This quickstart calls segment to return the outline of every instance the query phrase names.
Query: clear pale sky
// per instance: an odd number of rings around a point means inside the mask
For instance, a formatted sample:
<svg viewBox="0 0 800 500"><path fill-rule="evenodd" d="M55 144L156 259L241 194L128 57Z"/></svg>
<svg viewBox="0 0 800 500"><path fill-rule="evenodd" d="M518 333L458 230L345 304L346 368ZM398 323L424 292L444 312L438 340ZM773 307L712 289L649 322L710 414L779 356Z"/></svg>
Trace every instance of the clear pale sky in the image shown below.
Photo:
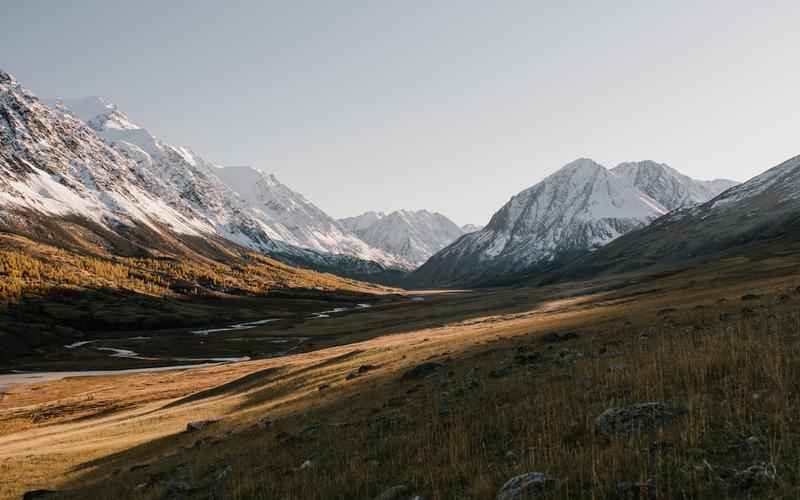
<svg viewBox="0 0 800 500"><path fill-rule="evenodd" d="M238 1L233 8L220 1L0 1L0 66L41 97L103 96L167 142L191 147L209 160L224 165L252 165L273 173L337 218L368 210L427 209L440 211L460 223L483 223L510 197L577 157L590 157L609 167L626 160L650 159L665 162L694 177L744 180L800 152L800 1L739 1L605 2L467 1Z"/></svg>

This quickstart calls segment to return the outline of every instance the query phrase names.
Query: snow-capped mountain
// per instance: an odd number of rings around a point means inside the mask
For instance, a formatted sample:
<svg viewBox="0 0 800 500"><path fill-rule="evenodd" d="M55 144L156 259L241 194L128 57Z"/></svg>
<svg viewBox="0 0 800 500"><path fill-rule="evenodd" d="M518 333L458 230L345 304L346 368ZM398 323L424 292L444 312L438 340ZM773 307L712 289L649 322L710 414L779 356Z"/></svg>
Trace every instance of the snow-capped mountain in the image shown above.
<svg viewBox="0 0 800 500"><path fill-rule="evenodd" d="M64 239L78 233L86 233L83 238L124 249L129 254L136 251L151 252L154 246L173 249L188 242L204 251L233 244L268 254L290 263L365 279L386 274L396 281L397 274L388 262L373 262L358 255L325 253L295 246L279 239L271 226L216 175L217 169L187 148L175 147L162 142L114 107L97 98L57 101L48 107L25 89L9 74L0 72L0 207L0 224L28 234L51 236L57 230ZM43 219L52 229L44 228ZM377 250L370 255L382 255Z"/></svg>
<svg viewBox="0 0 800 500"><path fill-rule="evenodd" d="M625 162L612 169L613 173L630 181L639 189L657 201L664 207L671 210L705 202L713 198L722 192L738 184L734 181L723 179L708 181L695 180L681 173L665 164L660 164L652 161Z"/></svg>
<svg viewBox="0 0 800 500"><path fill-rule="evenodd" d="M800 156L796 156L744 183L729 189L705 203L673 211L643 229L624 236L592 254L581 258L559 273L565 277L578 277L593 276L600 272L626 271L659 266L668 266L688 260L723 255L743 255L752 247L761 258L771 251L786 252L788 248L795 252L800 239Z"/></svg>
<svg viewBox="0 0 800 500"><path fill-rule="evenodd" d="M485 226L481 226L473 224L466 224L460 227L463 233L470 233L475 232L480 230Z"/></svg>
<svg viewBox="0 0 800 500"><path fill-rule="evenodd" d="M308 200L301 194L292 190L278 181L275 176L248 166L215 168L214 172L225 184L241 198L252 213L268 230L270 237L298 247L326 253L350 255L361 259L374 261L387 265L404 268L409 266L404 259L375 248L364 242Z"/></svg>
<svg viewBox="0 0 800 500"><path fill-rule="evenodd" d="M434 254L464 234L463 230L444 215L423 210L414 211L400 210L387 214L380 212L368 212L358 216L338 220L342 225L371 245L404 259L414 267L418 267Z"/></svg>
<svg viewBox="0 0 800 500"><path fill-rule="evenodd" d="M534 186L519 193L497 212L482 230L468 234L435 255L409 277L410 283L419 286L438 286L483 280L544 265L568 256L598 248L632 230L641 228L668 211L625 179L589 159L579 159L567 165Z"/></svg>
<svg viewBox="0 0 800 500"><path fill-rule="evenodd" d="M200 217L181 198L166 199L153 192L165 189L160 179L147 169L141 169L126 155L112 148L80 120L45 105L21 86L10 74L0 72L0 175L0 202L3 206L34 211L38 213L61 216L77 214L102 226L113 227L120 225L145 226L157 231L165 227L177 233L195 236L214 231L210 221ZM253 246L270 247L269 239L253 240ZM15 218L9 210L3 212L5 219Z"/></svg>

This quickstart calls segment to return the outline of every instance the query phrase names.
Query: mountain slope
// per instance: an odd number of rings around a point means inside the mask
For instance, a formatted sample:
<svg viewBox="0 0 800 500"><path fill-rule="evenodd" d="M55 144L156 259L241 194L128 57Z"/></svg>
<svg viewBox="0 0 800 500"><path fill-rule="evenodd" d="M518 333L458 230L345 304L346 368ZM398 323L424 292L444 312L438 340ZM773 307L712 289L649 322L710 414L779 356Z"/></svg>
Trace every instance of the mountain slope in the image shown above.
<svg viewBox="0 0 800 500"><path fill-rule="evenodd" d="M461 285L491 280L504 275L546 265L575 254L598 248L632 230L640 228L667 212L664 208L626 181L588 158L572 162L534 186L516 195L494 215L487 226L479 231L468 234L435 255L409 277L409 282L416 286Z"/></svg>
<svg viewBox="0 0 800 500"><path fill-rule="evenodd" d="M745 255L749 248L761 248L776 251L797 245L800 241L800 156L796 156L740 185L727 190L713 199L703 204L671 212L644 229L630 233L589 256L584 256L556 274L562 278L593 276L600 272L627 271L664 266L712 256Z"/></svg>
<svg viewBox="0 0 800 500"><path fill-rule="evenodd" d="M680 208L699 203L703 203L713 198L722 192L738 184L737 182L723 179L708 181L701 181L690 178L665 164L660 164L652 161L625 162L612 169L613 173L628 180L639 189L669 210Z"/></svg>
<svg viewBox="0 0 800 500"><path fill-rule="evenodd" d="M275 176L248 166L215 168L214 172L218 178L240 197L255 218L266 227L271 237L294 246L327 253L349 255L357 258L378 262L388 266L407 267L405 261L369 245L350 232L303 196L279 182Z"/></svg>
<svg viewBox="0 0 800 500"><path fill-rule="evenodd" d="M360 279L397 282L403 271L384 264L349 255L325 253L297 247L271 237L271 229L253 214L242 200L215 175L215 168L187 149L164 144L115 108L96 98L62 102L55 107L46 106L8 74L0 73L0 229L29 237L41 242L83 251L110 251L122 256L183 255L189 253L213 258L240 255L246 248L270 255L290 264ZM78 111L67 111L66 105L74 106Z"/></svg>
<svg viewBox="0 0 800 500"><path fill-rule="evenodd" d="M434 254L463 235L464 231L444 215L423 210L416 211L400 210L389 214L370 212L352 218L340 219L340 223L371 245L402 258L414 267L418 267Z"/></svg>

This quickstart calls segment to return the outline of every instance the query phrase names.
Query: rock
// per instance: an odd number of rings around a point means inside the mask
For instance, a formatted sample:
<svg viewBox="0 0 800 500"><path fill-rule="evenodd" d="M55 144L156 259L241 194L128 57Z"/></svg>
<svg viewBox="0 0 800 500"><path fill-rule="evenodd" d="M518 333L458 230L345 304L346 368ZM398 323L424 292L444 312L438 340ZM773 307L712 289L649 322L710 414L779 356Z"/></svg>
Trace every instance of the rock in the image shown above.
<svg viewBox="0 0 800 500"><path fill-rule="evenodd" d="M403 380L414 380L424 378L430 375L443 367L443 365L439 363L435 362L426 362L416 366L410 370L404 373L401 378Z"/></svg>
<svg viewBox="0 0 800 500"><path fill-rule="evenodd" d="M318 387L318 391L320 391L320 392L330 388L330 385L328 384L322 384Z"/></svg>
<svg viewBox="0 0 800 500"><path fill-rule="evenodd" d="M405 500L411 497L411 490L408 486L404 485L397 485L387 489L375 498L375 500Z"/></svg>
<svg viewBox="0 0 800 500"><path fill-rule="evenodd" d="M186 432L195 432L203 430L219 422L221 419L208 419L206 420L195 421L187 423Z"/></svg>
<svg viewBox="0 0 800 500"><path fill-rule="evenodd" d="M512 369L509 365L504 367L494 369L489 373L489 377L496 379L508 377L512 374Z"/></svg>
<svg viewBox="0 0 800 500"><path fill-rule="evenodd" d="M362 365L357 369L357 373L361 374L366 373L377 368L377 366L370 364L364 364L366 365Z"/></svg>
<svg viewBox="0 0 800 500"><path fill-rule="evenodd" d="M232 469L230 465L226 465L214 473L214 477L217 482L221 481L229 475L232 471Z"/></svg>
<svg viewBox="0 0 800 500"><path fill-rule="evenodd" d="M751 308L747 307L742 309L742 317L747 318L751 318L755 316L756 316L756 311Z"/></svg>
<svg viewBox="0 0 800 500"><path fill-rule="evenodd" d="M500 490L497 496L497 500L534 500L545 497L555 492L558 487L558 480L553 477L543 473L536 472L532 472L514 477L505 483Z"/></svg>
<svg viewBox="0 0 800 500"><path fill-rule="evenodd" d="M171 480L167 482L166 487L168 493L174 495L179 494L183 494L188 492L192 489L190 484L185 481L175 480Z"/></svg>
<svg viewBox="0 0 800 500"><path fill-rule="evenodd" d="M626 499L637 500L641 498L648 498L650 495L652 487L651 481L643 482L623 481L617 484L616 488L619 498Z"/></svg>
<svg viewBox="0 0 800 500"><path fill-rule="evenodd" d="M38 490L29 491L23 494L22 500L32 500L50 497L58 493L57 491L53 490L40 489Z"/></svg>
<svg viewBox="0 0 800 500"><path fill-rule="evenodd" d="M782 304L790 302L792 300L790 296L785 294L784 294L779 297L778 301Z"/></svg>
<svg viewBox="0 0 800 500"><path fill-rule="evenodd" d="M303 470L311 468L314 466L314 462L310 460L306 460L299 466L298 470Z"/></svg>
<svg viewBox="0 0 800 500"><path fill-rule="evenodd" d="M745 294L747 295L743 295L741 298L742 301L750 301L759 299L761 297L760 295L752 294Z"/></svg>
<svg viewBox="0 0 800 500"><path fill-rule="evenodd" d="M558 355L560 361L565 362L571 362L583 357L584 357L584 353L573 349L562 349Z"/></svg>
<svg viewBox="0 0 800 500"><path fill-rule="evenodd" d="M662 426L673 420L686 414L685 409L661 402L647 402L625 407L610 408L601 414L596 420L596 428L603 434L610 438L627 436L650 431Z"/></svg>
<svg viewBox="0 0 800 500"><path fill-rule="evenodd" d="M352 380L358 377L358 374L355 372L351 372L345 377L347 381Z"/></svg>
<svg viewBox="0 0 800 500"><path fill-rule="evenodd" d="M753 465L736 473L735 478L736 485L739 489L743 490L766 486L774 482L777 477L777 472L775 466L771 464L762 463Z"/></svg>
<svg viewBox="0 0 800 500"><path fill-rule="evenodd" d="M737 319L737 315L732 313L724 313L720 314L719 319L721 321L732 321Z"/></svg>
<svg viewBox="0 0 800 500"><path fill-rule="evenodd" d="M256 422L256 426L260 429L265 430L270 429L273 425L273 421L267 417L263 417Z"/></svg>
<svg viewBox="0 0 800 500"><path fill-rule="evenodd" d="M546 334L541 337L542 342L547 343L559 343L568 341L579 337L578 334L571 332L560 334L555 332L551 332Z"/></svg>

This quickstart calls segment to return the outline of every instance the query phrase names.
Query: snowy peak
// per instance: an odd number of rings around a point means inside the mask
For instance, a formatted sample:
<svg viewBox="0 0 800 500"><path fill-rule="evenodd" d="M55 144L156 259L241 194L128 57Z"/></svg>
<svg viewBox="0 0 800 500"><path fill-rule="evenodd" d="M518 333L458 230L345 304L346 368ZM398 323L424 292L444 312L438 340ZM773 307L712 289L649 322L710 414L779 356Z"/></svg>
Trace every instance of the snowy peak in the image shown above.
<svg viewBox="0 0 800 500"><path fill-rule="evenodd" d="M468 234L435 255L410 277L415 285L433 286L462 283L471 279L512 273L547 264L567 256L596 249L632 230L640 228L667 212L665 208L625 179L616 175L592 159L582 158L569 163L537 184L517 194L492 217L488 225L481 230Z"/></svg>
<svg viewBox="0 0 800 500"><path fill-rule="evenodd" d="M214 168L215 173L232 191L236 193L254 215L268 231L271 237L295 246L321 252L350 255L361 259L370 260L392 267L411 267L405 260L370 246L349 230L345 228L302 195L283 184L273 175L249 166Z"/></svg>
<svg viewBox="0 0 800 500"><path fill-rule="evenodd" d="M443 215L425 210L399 210L388 214L381 212L367 212L358 216L339 220L340 224L352 231L369 244L390 253L401 257L416 267L422 264L432 255L464 234L460 227Z"/></svg>
<svg viewBox="0 0 800 500"><path fill-rule="evenodd" d="M461 227L462 232L466 234L469 233L475 232L481 230L484 226L477 225L473 224L466 224L462 226Z"/></svg>
<svg viewBox="0 0 800 500"><path fill-rule="evenodd" d="M709 181L702 181L693 179L681 173L668 165L647 160L645 161L621 163L611 171L615 174L626 179L639 189L668 209L672 210L708 201L727 189L736 185L734 181L720 179Z"/></svg>

